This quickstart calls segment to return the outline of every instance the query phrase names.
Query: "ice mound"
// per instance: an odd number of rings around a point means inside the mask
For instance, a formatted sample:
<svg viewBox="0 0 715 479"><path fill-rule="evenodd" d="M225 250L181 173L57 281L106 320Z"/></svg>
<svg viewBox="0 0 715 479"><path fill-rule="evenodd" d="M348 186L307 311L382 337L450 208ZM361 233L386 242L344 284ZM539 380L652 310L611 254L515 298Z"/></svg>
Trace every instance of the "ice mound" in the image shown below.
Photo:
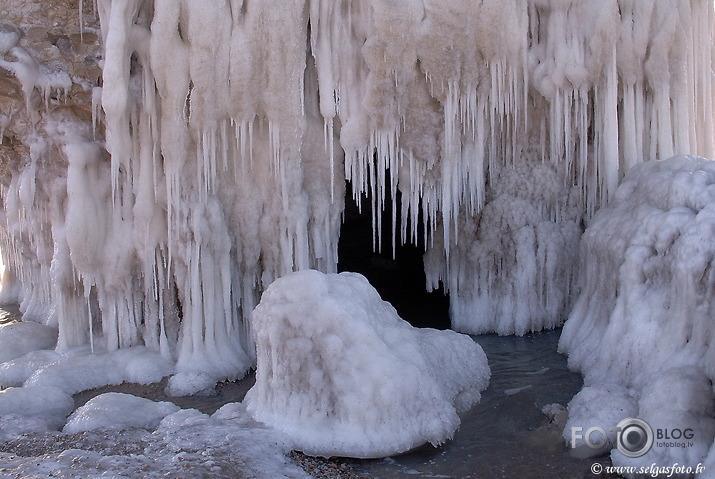
<svg viewBox="0 0 715 479"><path fill-rule="evenodd" d="M144 347L133 347L108 352L80 353L62 357L56 361L46 364L38 361L39 369L33 372L24 383L25 386L51 386L56 387L68 394L75 394L82 391L103 386L119 384L123 382L129 382L141 384L149 384L157 382L174 372L174 366L158 352L150 350ZM16 376L12 369L4 370L0 369L0 380L5 376L12 377ZM15 367L23 372L28 365L21 362L16 362Z"/></svg>
<svg viewBox="0 0 715 479"><path fill-rule="evenodd" d="M210 395L214 394L217 381L216 377L211 375L199 372L189 373L191 372L180 372L170 377L165 391L167 395L177 397L195 395Z"/></svg>
<svg viewBox="0 0 715 479"><path fill-rule="evenodd" d="M169 402L157 402L128 394L118 393L106 393L97 396L75 411L69 419L63 429L63 433L71 433L101 429L119 430L133 428L156 428L165 417L180 410L179 406Z"/></svg>
<svg viewBox="0 0 715 479"><path fill-rule="evenodd" d="M613 385L595 385L585 387L572 399L568 405L569 418L565 426L563 434L566 442L572 449L571 454L578 457L590 457L607 452L615 447L616 433L612 428L625 418L635 416L638 410L637 402L624 387ZM585 443L584 436L593 427L600 428L607 434L606 438L595 435L589 438L593 443L606 439L606 444L601 449L592 449ZM573 428L582 428L575 436ZM592 434L599 434L597 431Z"/></svg>
<svg viewBox="0 0 715 479"><path fill-rule="evenodd" d="M0 441L13 436L32 431L45 431L53 429L58 429L64 425L65 420L75 407L72 397L54 387L24 387L22 388L10 388L0 391Z"/></svg>
<svg viewBox="0 0 715 479"><path fill-rule="evenodd" d="M286 433L295 443L295 448L313 455L363 457L383 457L403 452L427 442L437 445L451 438L460 423L458 412L467 409L480 400L480 391L487 386L490 372L484 352L470 337L455 332L414 328L399 318L394 308L383 300L363 276L354 273L326 274L315 271L304 271L286 275L269 286L253 314L253 329L257 344L257 363L256 384L247 394L245 402L252 417Z"/></svg>
<svg viewBox="0 0 715 479"><path fill-rule="evenodd" d="M50 364L62 359L62 355L53 350L36 350L16 359L0 363L0 389L10 387L17 387L22 386L27 379L37 371Z"/></svg>
<svg viewBox="0 0 715 479"><path fill-rule="evenodd" d="M715 162L691 155L640 164L629 172L609 205L596 214L582 238L580 256L580 295L564 327L559 348L568 354L570 367L583 373L586 386L614 385L628 390L639 406L633 411L624 411L624 417L634 414L648 422L654 431L692 428L694 437L686 442L686 447L659 447L657 440L649 453L639 458L629 459L615 451L612 455L615 465L664 464L678 463L694 467L703 459L715 436L712 381L715 376L714 284L715 278ZM570 425L588 426L592 418L602 417L604 409L611 408L614 401L595 398L581 413L571 410Z"/></svg>
<svg viewBox="0 0 715 479"><path fill-rule="evenodd" d="M14 323L0 327L0 363L15 359L35 350L48 349L54 348L57 342L57 330L56 328L33 322L27 321Z"/></svg>

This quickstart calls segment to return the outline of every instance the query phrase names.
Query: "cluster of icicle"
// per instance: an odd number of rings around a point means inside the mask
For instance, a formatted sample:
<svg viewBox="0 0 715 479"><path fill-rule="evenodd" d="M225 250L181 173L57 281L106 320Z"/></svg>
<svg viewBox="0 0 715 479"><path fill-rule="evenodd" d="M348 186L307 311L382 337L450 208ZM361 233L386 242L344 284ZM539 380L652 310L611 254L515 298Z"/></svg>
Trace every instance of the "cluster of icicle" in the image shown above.
<svg viewBox="0 0 715 479"><path fill-rule="evenodd" d="M191 0L98 0L105 55L101 107L106 143L95 140L90 129L47 121L31 154L32 162L17 170L4 198L8 213L4 255L23 284L24 304L52 305L47 314L60 328L60 348L100 341L109 350L143 343L176 359L179 371L207 370L225 378L241 374L254 360L248 317L265 286L290 271L311 268L335 272L345 179L371 197L376 236L381 235L379 217L385 200L402 195L393 217L393 241L411 241L424 234L437 248L428 261L430 282L444 279L456 305L461 294L475 298L478 279L493 272L455 274L450 268L469 255L483 256L470 264L498 264L494 272L524 268L519 261L537 254L528 284L550 275L555 278L542 295L538 320L528 317L515 327L494 328L505 333L539 328L545 314L562 313L569 301L549 299L549 290L568 297L572 258L578 234L551 232L542 222L571 229L606 201L624 172L635 163L685 152L713 157L712 61L713 3L707 0L426 0L408 3L383 0L230 0L205 3ZM536 229L530 244L510 256L481 251L478 224L496 172L526 163L545 163L546 188L566 195L533 206L539 217L520 220ZM493 281L487 296L520 303L523 287ZM66 168L41 166L53 150L68 161ZM464 315L480 320L479 301L469 301ZM579 215L564 215L561 210L572 203L574 187ZM499 229L498 215L486 225ZM520 207L516 200L501 211Z"/></svg>

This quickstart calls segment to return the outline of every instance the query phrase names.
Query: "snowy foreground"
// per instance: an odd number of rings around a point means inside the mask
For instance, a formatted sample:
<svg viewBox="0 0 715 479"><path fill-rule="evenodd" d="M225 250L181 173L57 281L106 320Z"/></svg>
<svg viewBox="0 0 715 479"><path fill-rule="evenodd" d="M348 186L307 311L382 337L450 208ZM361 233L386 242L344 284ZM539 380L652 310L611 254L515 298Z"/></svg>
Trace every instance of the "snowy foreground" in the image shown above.
<svg viewBox="0 0 715 479"><path fill-rule="evenodd" d="M460 423L458 414L477 403L488 383L490 372L484 352L470 337L455 332L414 328L400 318L392 306L383 300L363 276L352 273L326 275L316 271L304 271L288 275L274 282L267 290L254 312L258 362L256 384L246 396L247 409L256 418L286 433L306 453L325 456L382 457L397 454L428 442L437 445L451 438Z"/></svg>
<svg viewBox="0 0 715 479"><path fill-rule="evenodd" d="M559 348L569 356L569 366L583 373L586 387L569 404L570 418L563 435L570 442L572 425L587 428L598 426L607 431L625 417L639 417L650 424L656 437L652 449L642 457L628 458L615 449L611 455L615 465L636 466L681 464L693 467L706 461L706 473L715 478L715 451L712 447L715 434L715 398L712 381L715 376L715 340L713 288L715 278L715 162L696 157L675 157L668 160L648 162L636 167L627 175L610 204L596 214L581 240L581 293L564 327ZM610 433L610 450L616 437Z"/></svg>
<svg viewBox="0 0 715 479"><path fill-rule="evenodd" d="M5 389L0 392L0 444L3 450L20 454L0 453L0 477L18 477L42 479L49 477L70 477L163 478L168 476L187 479L215 477L296 478L309 477L288 460L286 454L293 448L284 436L254 421L240 403L229 404L210 416L193 409L181 410L171 402L157 402L127 394L107 393L97 396L72 413L75 403L71 395L84 390L126 382L144 384L155 383L175 369L158 354L141 347L92 354L87 348L81 348L60 354L52 350L38 350L0 364L0 383ZM6 351L9 346L27 343L23 326L30 323L16 323L0 328L0 350Z"/></svg>
<svg viewBox="0 0 715 479"><path fill-rule="evenodd" d="M293 479L310 477L286 457L290 447L282 436L252 420L240 403L229 404L210 416L191 409L170 413L171 407L133 396L112 393L95 398L95 406L101 402L101 410L89 404L77 411L70 419L63 433L31 433L10 443L28 457L23 457L0 452L0 477L22 477L27 479L112 477L117 478L175 478L188 479L217 477L230 478L289 478ZM132 415L134 429L115 430L119 418ZM12 421L3 416L3 428L12 427ZM85 421L91 416L95 418L91 421ZM152 432L144 428L155 428Z"/></svg>
<svg viewBox="0 0 715 479"><path fill-rule="evenodd" d="M246 466L238 471L265 474L259 477L299 477L299 473L287 465L285 454L292 449L323 456L381 457L400 453L428 442L437 445L451 438L460 423L458 413L476 404L488 383L490 372L484 352L470 337L455 332L413 328L398 317L393 307L382 300L365 278L355 273L327 274L306 270L283 277L270 286L253 314L258 351L257 381L244 403L230 403L211 416L192 410L181 410L172 402L157 402L121 393L100 394L75 411L72 394L100 386L125 382L149 384L171 374L175 367L158 354L141 347L93 354L83 348L63 355L50 350L20 351L20 356L0 364L0 419L0 442L17 441L22 433L50 443L73 442L64 435L88 434L97 442L88 451L70 450L38 460L0 456L2 463L11 471L36 474L53 470L89 473L111 471L131 477L147 468L158 475L184 464L228 477L212 454ZM0 328L0 350L16 342L30 348L23 322ZM130 462L124 455L103 457L95 450L115 441L126 448L125 442L144 442L144 449L131 449L138 457ZM167 394L176 391L169 380ZM40 325L49 336L53 328ZM255 422L251 415L271 427Z"/></svg>

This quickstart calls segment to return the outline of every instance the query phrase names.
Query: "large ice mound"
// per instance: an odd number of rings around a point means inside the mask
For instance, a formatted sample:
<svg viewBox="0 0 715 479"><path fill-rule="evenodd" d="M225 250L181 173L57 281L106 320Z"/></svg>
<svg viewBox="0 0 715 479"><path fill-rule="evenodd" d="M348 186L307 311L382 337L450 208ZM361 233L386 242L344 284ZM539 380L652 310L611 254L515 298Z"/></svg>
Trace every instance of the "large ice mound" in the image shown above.
<svg viewBox="0 0 715 479"><path fill-rule="evenodd" d="M460 423L458 412L467 409L480 400L480 391L487 387L490 373L486 357L480 346L467 336L455 332L414 328L399 318L394 308L383 300L363 276L354 273L326 274L315 271L301 271L280 278L267 289L253 314L253 328L257 345L257 366L256 383L245 398L247 410L257 419L286 433L295 443L295 447L309 454L326 456L381 457L397 454L428 442L437 445L451 438Z"/></svg>
<svg viewBox="0 0 715 479"><path fill-rule="evenodd" d="M694 156L683 156L636 165L628 174L608 206L596 214L582 237L580 271L581 293L563 329L559 349L569 354L569 366L583 373L586 387L574 400L579 407L570 407L569 426L591 426L597 418L609 418L609 422L636 414L656 431L692 429L694 437L683 447L672 447L673 441L656 441L651 450L640 458L629 459L614 450L612 454L614 464L632 466L679 463L694 467L703 460L715 437L715 398L711 382L715 377L715 329L713 322L715 303L715 162ZM629 411L615 411L625 395L630 396L638 407ZM586 408L583 400L588 387L602 392ZM616 424L597 424L605 429Z"/></svg>

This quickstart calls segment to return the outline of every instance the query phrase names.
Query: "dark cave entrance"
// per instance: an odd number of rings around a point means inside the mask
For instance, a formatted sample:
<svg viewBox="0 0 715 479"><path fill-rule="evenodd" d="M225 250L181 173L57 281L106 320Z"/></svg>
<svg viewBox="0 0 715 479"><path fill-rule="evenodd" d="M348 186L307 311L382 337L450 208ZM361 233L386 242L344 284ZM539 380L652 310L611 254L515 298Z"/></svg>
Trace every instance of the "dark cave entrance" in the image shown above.
<svg viewBox="0 0 715 479"><path fill-rule="evenodd" d="M394 260L392 254L392 199L388 197L385 202L385 209L382 216L382 240L380 253L373 248L372 210L370 198L361 197L362 205L361 211L353 197L352 185L347 181L346 190L344 220L341 228L338 249L338 270L356 272L364 275L380 294L383 300L390 302L396 309L400 317L416 327L428 327L447 330L450 326L449 313L449 299L442 289L432 292L427 292L423 261L425 245L421 234L417 245L410 243L401 246L397 237ZM399 192L396 200L399 226Z"/></svg>

